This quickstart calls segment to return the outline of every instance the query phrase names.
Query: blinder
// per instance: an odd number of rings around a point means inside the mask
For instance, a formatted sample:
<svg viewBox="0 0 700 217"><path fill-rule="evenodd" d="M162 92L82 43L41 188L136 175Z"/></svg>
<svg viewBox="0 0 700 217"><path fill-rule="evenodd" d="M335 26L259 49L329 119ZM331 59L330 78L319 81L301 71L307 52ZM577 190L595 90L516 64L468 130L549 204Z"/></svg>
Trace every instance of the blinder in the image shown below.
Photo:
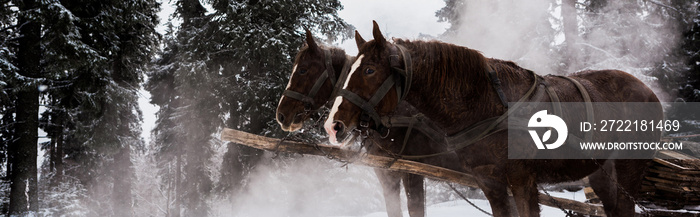
<svg viewBox="0 0 700 217"><path fill-rule="evenodd" d="M336 81L335 74L332 64L332 60L330 50L326 49L322 51L324 51L325 57L325 62L326 68L323 73L319 76L307 95L294 91L288 89L284 90L283 95L300 101L304 103L304 107L306 112L310 111L314 106L314 98L327 78L330 78L331 86L335 86Z"/></svg>

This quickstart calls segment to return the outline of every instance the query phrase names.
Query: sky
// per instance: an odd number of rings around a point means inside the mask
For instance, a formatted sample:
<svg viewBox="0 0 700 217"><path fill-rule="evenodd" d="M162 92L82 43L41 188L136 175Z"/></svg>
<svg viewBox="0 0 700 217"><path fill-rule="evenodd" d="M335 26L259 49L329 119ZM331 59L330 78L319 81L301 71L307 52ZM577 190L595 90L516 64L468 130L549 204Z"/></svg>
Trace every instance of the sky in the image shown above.
<svg viewBox="0 0 700 217"><path fill-rule="evenodd" d="M435 16L435 12L445 6L445 2L438 0L429 1L419 0L387 0L383 1L367 0L340 0L345 8L339 12L339 16L347 22L355 27L358 32L367 40L372 40L372 21L375 20L379 25L383 34L388 38L394 37L412 39L418 38L420 33L435 36L442 33L450 26L446 23L442 22L437 22L438 18ZM343 41L339 46L345 49L347 53L353 55L357 53L357 49L354 39Z"/></svg>
<svg viewBox="0 0 700 217"><path fill-rule="evenodd" d="M386 0L382 1L370 0L340 0L345 9L339 11L339 16L357 29L364 39L368 40L372 40L372 21L376 20L385 36L390 37L397 37L411 39L415 39L421 34L436 36L444 31L450 26L446 23L437 22L436 11L445 6L445 2L440 0L427 1L421 0ZM155 124L158 107L149 103L151 95L146 91L141 89L139 97L139 104L143 113L142 136L147 145L149 144L151 132ZM159 33L164 34L166 29L165 24L170 20L175 8L173 0L161 0L161 10L159 13L160 25L156 28ZM341 42L336 42L336 45L346 50L348 54L354 55L358 52L354 39L352 38ZM178 25L182 22L176 18L171 21L174 25Z"/></svg>

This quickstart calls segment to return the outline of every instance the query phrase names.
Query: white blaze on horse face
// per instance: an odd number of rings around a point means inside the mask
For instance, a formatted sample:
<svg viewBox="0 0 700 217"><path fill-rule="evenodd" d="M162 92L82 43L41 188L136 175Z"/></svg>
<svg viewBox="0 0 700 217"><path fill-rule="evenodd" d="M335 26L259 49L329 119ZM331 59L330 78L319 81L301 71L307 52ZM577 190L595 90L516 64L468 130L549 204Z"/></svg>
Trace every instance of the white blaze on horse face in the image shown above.
<svg viewBox="0 0 700 217"><path fill-rule="evenodd" d="M289 89L289 88L291 85L292 78L294 74L296 71L298 65L296 63L293 67L292 73L289 80L287 85L285 89L285 90ZM282 97L281 97L279 102L278 103L278 108L279 106L280 104L281 106L281 101L282 103L284 97L286 96L282 95Z"/></svg>
<svg viewBox="0 0 700 217"><path fill-rule="evenodd" d="M343 89L346 89L349 83L350 79L357 69L361 64L361 62L364 56L364 54L359 56L352 66L349 74L346 79L344 84Z"/></svg>
<svg viewBox="0 0 700 217"><path fill-rule="evenodd" d="M291 73L289 81L286 87L287 90L290 87L292 78L294 74L296 71L298 64L295 64L293 67L292 71L292 75Z"/></svg>
<svg viewBox="0 0 700 217"><path fill-rule="evenodd" d="M336 132L333 129L333 125L335 113L338 111L338 108L342 101L343 100L341 96L337 96L335 100L332 107L329 115L327 119L324 124L324 128L329 136L330 143L335 146L339 146L341 145L337 140L336 136Z"/></svg>
<svg viewBox="0 0 700 217"><path fill-rule="evenodd" d="M343 100L342 96L338 96L335 100L332 107L328 117L325 123L324 122L324 127L326 131L329 136L330 144L336 146L342 146L343 144L337 140L335 131L333 128L333 124L335 120L335 115L338 111L338 109ZM343 89L346 89L349 83L349 80L360 65L364 55L360 55L353 64L350 70L350 72L346 79L344 84Z"/></svg>

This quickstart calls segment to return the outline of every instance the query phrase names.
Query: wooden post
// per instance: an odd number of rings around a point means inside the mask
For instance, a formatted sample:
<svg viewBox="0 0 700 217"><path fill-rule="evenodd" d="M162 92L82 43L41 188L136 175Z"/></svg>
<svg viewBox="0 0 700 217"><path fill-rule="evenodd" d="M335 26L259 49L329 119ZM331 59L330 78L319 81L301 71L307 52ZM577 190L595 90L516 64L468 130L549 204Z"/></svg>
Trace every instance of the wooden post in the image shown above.
<svg viewBox="0 0 700 217"><path fill-rule="evenodd" d="M221 134L221 139L259 149L271 151L288 152L303 154L318 155L350 162L356 164L385 169L399 172L410 173L425 176L437 180L451 182L474 188L479 188L475 179L472 175L431 165L420 163L413 161L398 159L355 152L321 144L313 144L291 141L281 141L280 139L270 138L232 129L224 128ZM589 204L582 202L563 198L553 197L540 193L539 198L540 204L552 207L572 210L585 215L598 216L605 216L602 205L593 204Z"/></svg>

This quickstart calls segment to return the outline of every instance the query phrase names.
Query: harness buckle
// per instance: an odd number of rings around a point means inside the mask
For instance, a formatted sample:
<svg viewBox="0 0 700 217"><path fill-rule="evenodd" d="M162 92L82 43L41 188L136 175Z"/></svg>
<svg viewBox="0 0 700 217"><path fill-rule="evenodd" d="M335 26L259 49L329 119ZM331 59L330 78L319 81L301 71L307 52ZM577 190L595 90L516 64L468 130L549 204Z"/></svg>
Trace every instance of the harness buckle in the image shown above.
<svg viewBox="0 0 700 217"><path fill-rule="evenodd" d="M363 128L368 128L369 126L370 119L371 119L369 115L364 112L360 115L360 119L359 126Z"/></svg>
<svg viewBox="0 0 700 217"><path fill-rule="evenodd" d="M382 139L386 139L389 136L390 132L390 128L386 127L383 127L383 126L379 128L378 133L379 131L379 135Z"/></svg>

